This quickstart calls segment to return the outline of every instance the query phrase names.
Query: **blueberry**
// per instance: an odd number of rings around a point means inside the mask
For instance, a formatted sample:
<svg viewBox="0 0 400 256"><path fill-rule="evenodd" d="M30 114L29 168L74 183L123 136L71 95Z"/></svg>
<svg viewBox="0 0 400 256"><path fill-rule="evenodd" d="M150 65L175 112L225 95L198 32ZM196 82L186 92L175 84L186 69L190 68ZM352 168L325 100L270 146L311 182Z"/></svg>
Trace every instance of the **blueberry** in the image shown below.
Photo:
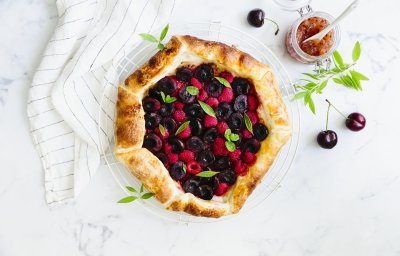
<svg viewBox="0 0 400 256"><path fill-rule="evenodd" d="M235 99L234 104L234 110L239 112L242 113L246 112L248 108L248 104L247 97L246 95L240 95Z"/></svg>
<svg viewBox="0 0 400 256"><path fill-rule="evenodd" d="M260 123L253 125L253 131L255 139L259 140L257 141L262 141L266 139L268 135L268 131L266 126Z"/></svg>
<svg viewBox="0 0 400 256"><path fill-rule="evenodd" d="M194 118L198 118L201 119L203 118L205 113L199 104L195 103L194 104L186 105L185 105L184 109L183 109L187 116Z"/></svg>
<svg viewBox="0 0 400 256"><path fill-rule="evenodd" d="M148 129L152 129L158 126L161 120L161 118L158 114L152 113L149 113L145 114L145 127Z"/></svg>
<svg viewBox="0 0 400 256"><path fill-rule="evenodd" d="M207 185L202 185L198 187L195 192L195 195L202 199L207 200L211 200L213 196L213 190L211 186Z"/></svg>
<svg viewBox="0 0 400 256"><path fill-rule="evenodd" d="M214 75L213 68L211 65L207 64L202 64L196 68L194 76L200 81L203 82L210 81L213 77Z"/></svg>
<svg viewBox="0 0 400 256"><path fill-rule="evenodd" d="M179 81L188 82L189 82L193 75L192 71L188 68L182 67L177 69L176 76Z"/></svg>
<svg viewBox="0 0 400 256"><path fill-rule="evenodd" d="M238 95L246 94L249 92L250 88L249 82L245 79L243 78L239 78L235 77L232 83L232 88L235 94L235 95L239 96Z"/></svg>
<svg viewBox="0 0 400 256"><path fill-rule="evenodd" d="M173 118L169 117L165 117L161 122L162 125L167 129L170 134L174 133L175 132L177 128L177 124L175 120Z"/></svg>
<svg viewBox="0 0 400 256"><path fill-rule="evenodd" d="M160 102L156 99L148 96L144 98L143 101L142 106L143 104L143 109L147 112L153 112L157 111L160 107Z"/></svg>
<svg viewBox="0 0 400 256"><path fill-rule="evenodd" d="M186 89L186 87L182 87L179 91L179 97L183 103L188 104L194 102L195 98L195 96L191 95Z"/></svg>
<svg viewBox="0 0 400 256"><path fill-rule="evenodd" d="M237 177L235 173L232 169L227 169L217 175L217 177L221 183L222 182L225 183L230 186L233 185L236 181Z"/></svg>
<svg viewBox="0 0 400 256"><path fill-rule="evenodd" d="M200 180L196 178L188 178L183 184L183 189L186 193L190 193L194 194L196 190L199 186L200 184Z"/></svg>
<svg viewBox="0 0 400 256"><path fill-rule="evenodd" d="M161 150L162 146L162 141L160 138L160 137L153 133L149 133L144 137L143 146L145 148L153 152L157 152Z"/></svg>
<svg viewBox="0 0 400 256"><path fill-rule="evenodd" d="M211 144L214 143L214 142L218 135L217 129L215 128L210 128L208 129L204 132L203 137L202 136L204 142L207 143Z"/></svg>
<svg viewBox="0 0 400 256"><path fill-rule="evenodd" d="M164 117L172 115L172 114L174 110L173 104L164 104L160 107L159 114Z"/></svg>
<svg viewBox="0 0 400 256"><path fill-rule="evenodd" d="M163 102L162 101L161 91L154 88L153 88L151 89L150 89L148 93L150 97L151 97L158 100L159 102Z"/></svg>
<svg viewBox="0 0 400 256"><path fill-rule="evenodd" d="M167 141L170 145L172 149L170 150L174 153L181 153L184 149L185 147L183 141L178 138L174 137L169 137L167 140Z"/></svg>
<svg viewBox="0 0 400 256"><path fill-rule="evenodd" d="M230 163L229 157L225 157L224 156L216 158L216 159L212 166L212 169L216 171L221 171L229 167Z"/></svg>
<svg viewBox="0 0 400 256"><path fill-rule="evenodd" d="M242 115L239 113L234 113L229 117L228 124L228 125L231 129L236 131L241 129L242 128L244 124L244 120Z"/></svg>
<svg viewBox="0 0 400 256"><path fill-rule="evenodd" d="M172 167L171 166L170 174L173 179L178 181L184 178L184 177L186 173L184 169L184 163L180 161L176 161L178 162L174 163Z"/></svg>
<svg viewBox="0 0 400 256"><path fill-rule="evenodd" d="M216 109L215 112L218 119L219 120L226 120L230 117L233 112L231 105L227 103L220 103Z"/></svg>
<svg viewBox="0 0 400 256"><path fill-rule="evenodd" d="M202 151L204 148L204 144L202 140L198 137L197 136L193 136L187 140L186 143L186 148L191 151L196 153Z"/></svg>
<svg viewBox="0 0 400 256"><path fill-rule="evenodd" d="M206 93L207 91L208 96L212 97L216 97L220 96L220 95L222 91L222 87L224 87L217 81L219 80L214 79L213 80L207 83L206 82L205 89Z"/></svg>
<svg viewBox="0 0 400 256"><path fill-rule="evenodd" d="M160 152L156 154L156 157L165 165L169 164L168 163L168 159L166 155L167 154L165 154L161 152Z"/></svg>
<svg viewBox="0 0 400 256"><path fill-rule="evenodd" d="M177 86L175 80L170 77L165 77L163 78L157 82L157 84L158 88L166 94L170 95L171 94L177 89Z"/></svg>
<svg viewBox="0 0 400 256"><path fill-rule="evenodd" d="M260 147L260 142L255 139L249 139L244 141L241 147L243 151L247 151L253 153L257 153L259 151Z"/></svg>
<svg viewBox="0 0 400 256"><path fill-rule="evenodd" d="M190 121L189 125L191 130L191 134L194 136L200 136L202 134L203 130L203 126L201 122L197 119L192 118Z"/></svg>
<svg viewBox="0 0 400 256"><path fill-rule="evenodd" d="M203 167L207 167L207 166L212 164L215 160L215 157L211 150L205 150L200 152L199 152L196 158L197 162Z"/></svg>

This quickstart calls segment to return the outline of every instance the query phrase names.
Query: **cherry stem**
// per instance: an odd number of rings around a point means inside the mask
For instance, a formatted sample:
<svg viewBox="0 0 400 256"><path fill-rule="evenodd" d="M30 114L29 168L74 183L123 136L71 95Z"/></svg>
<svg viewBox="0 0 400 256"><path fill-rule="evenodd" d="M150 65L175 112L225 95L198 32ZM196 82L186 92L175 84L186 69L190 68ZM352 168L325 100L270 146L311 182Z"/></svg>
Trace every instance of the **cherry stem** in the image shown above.
<svg viewBox="0 0 400 256"><path fill-rule="evenodd" d="M278 23L273 20L272 20L268 18L264 18L264 19L269 21L275 24L276 25L276 29L275 34L276 36L278 34L280 29Z"/></svg>
<svg viewBox="0 0 400 256"><path fill-rule="evenodd" d="M326 132L328 129L328 125L329 117L329 113L331 105L330 103L328 106L326 118Z"/></svg>
<svg viewBox="0 0 400 256"><path fill-rule="evenodd" d="M326 102L330 105L328 106L331 106L341 115L346 119L349 119L340 111L327 99L326 98Z"/></svg>

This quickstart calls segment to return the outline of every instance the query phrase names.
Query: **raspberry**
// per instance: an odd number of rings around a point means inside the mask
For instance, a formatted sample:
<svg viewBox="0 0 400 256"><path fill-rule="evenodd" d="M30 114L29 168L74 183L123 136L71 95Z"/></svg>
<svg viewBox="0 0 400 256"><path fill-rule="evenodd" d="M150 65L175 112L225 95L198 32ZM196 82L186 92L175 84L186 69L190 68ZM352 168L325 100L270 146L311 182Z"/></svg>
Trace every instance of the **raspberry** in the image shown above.
<svg viewBox="0 0 400 256"><path fill-rule="evenodd" d="M216 118L208 115L207 114L204 118L203 123L204 121L204 126L207 127L211 127L216 126L218 122Z"/></svg>
<svg viewBox="0 0 400 256"><path fill-rule="evenodd" d="M196 97L197 99L201 101L205 101L208 97L207 92L205 90L201 89L199 92L199 93Z"/></svg>
<svg viewBox="0 0 400 256"><path fill-rule="evenodd" d="M219 97L218 98L219 101L222 102L230 103L232 102L234 98L234 94L232 89L227 87L224 87Z"/></svg>
<svg viewBox="0 0 400 256"><path fill-rule="evenodd" d="M240 160L239 160L234 163L234 169L235 173L241 176L243 176L247 173L248 169L248 166Z"/></svg>
<svg viewBox="0 0 400 256"><path fill-rule="evenodd" d="M172 164L178 161L178 154L170 153L168 153L167 156L169 163Z"/></svg>
<svg viewBox="0 0 400 256"><path fill-rule="evenodd" d="M187 172L195 175L201 172L201 166L197 163L199 162L194 161L190 161L187 165Z"/></svg>
<svg viewBox="0 0 400 256"><path fill-rule="evenodd" d="M242 156L242 160L246 163L250 165L254 164L256 161L257 157L254 153L248 152L244 152L244 154Z"/></svg>
<svg viewBox="0 0 400 256"><path fill-rule="evenodd" d="M159 127L156 127L155 129L155 133L163 139L165 139L169 137L169 134L167 129L165 128L164 127L165 133L165 135L164 135L160 132Z"/></svg>
<svg viewBox="0 0 400 256"><path fill-rule="evenodd" d="M234 78L232 74L226 71L222 71L224 72L221 72L219 76L223 78L229 82L230 83L232 83Z"/></svg>
<svg viewBox="0 0 400 256"><path fill-rule="evenodd" d="M219 122L217 125L217 129L218 133L222 135L223 136L225 132L229 127L227 123L222 121L223 122Z"/></svg>
<svg viewBox="0 0 400 256"><path fill-rule="evenodd" d="M184 162L187 163L194 160L194 154L193 152L188 150L186 150L182 151L179 155L179 159Z"/></svg>
<svg viewBox="0 0 400 256"><path fill-rule="evenodd" d="M191 135L191 130L189 124L184 130L177 135L178 138L184 139L188 139Z"/></svg>
<svg viewBox="0 0 400 256"><path fill-rule="evenodd" d="M244 139L249 139L253 137L253 134L249 131L246 129L244 129L242 133Z"/></svg>
<svg viewBox="0 0 400 256"><path fill-rule="evenodd" d="M217 196L221 196L224 195L227 191L229 187L226 183L222 183L223 182L219 183L219 184L215 192L213 193Z"/></svg>
<svg viewBox="0 0 400 256"><path fill-rule="evenodd" d="M253 126L254 125L259 121L257 114L254 112L249 112L245 113L247 114Z"/></svg>
<svg viewBox="0 0 400 256"><path fill-rule="evenodd" d="M235 149L234 151L229 153L229 156L231 160L235 161L240 159L241 155L241 153L242 153L240 149Z"/></svg>
<svg viewBox="0 0 400 256"><path fill-rule="evenodd" d="M217 156L227 156L229 152L227 149L225 145L225 141L221 138L219 137L217 137L213 145L213 153Z"/></svg>
<svg viewBox="0 0 400 256"><path fill-rule="evenodd" d="M217 108L219 103L217 99L218 98L210 97L204 102L213 108Z"/></svg>
<svg viewBox="0 0 400 256"><path fill-rule="evenodd" d="M163 151L167 154L171 152L172 148L170 144L166 143L164 143L164 146Z"/></svg>
<svg viewBox="0 0 400 256"><path fill-rule="evenodd" d="M256 97L252 95L248 95L247 97L248 105L248 110L251 111L255 111L257 108L259 103L257 97Z"/></svg>
<svg viewBox="0 0 400 256"><path fill-rule="evenodd" d="M180 110L176 110L178 111L173 112L173 117L175 120L175 121L179 122L179 123L184 121L186 118L186 113L185 115L184 111Z"/></svg>
<svg viewBox="0 0 400 256"><path fill-rule="evenodd" d="M193 86L199 88L197 89L201 89L203 88L203 84L197 79L193 77L192 77L190 81L190 84L193 85Z"/></svg>
<svg viewBox="0 0 400 256"><path fill-rule="evenodd" d="M174 105L175 109L180 110L182 110L184 107L185 105L181 102L177 101L173 103L175 104Z"/></svg>

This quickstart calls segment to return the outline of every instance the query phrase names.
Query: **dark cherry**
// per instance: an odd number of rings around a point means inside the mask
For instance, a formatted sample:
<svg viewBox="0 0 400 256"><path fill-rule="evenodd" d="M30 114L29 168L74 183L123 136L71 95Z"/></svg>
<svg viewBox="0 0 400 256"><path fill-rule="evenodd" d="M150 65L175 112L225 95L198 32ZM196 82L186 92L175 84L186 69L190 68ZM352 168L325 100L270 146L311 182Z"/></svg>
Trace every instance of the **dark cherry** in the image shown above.
<svg viewBox="0 0 400 256"><path fill-rule="evenodd" d="M213 68L211 65L207 64L202 64L196 68L194 76L199 80L199 81L204 82L210 81L213 77L214 75Z"/></svg>
<svg viewBox="0 0 400 256"><path fill-rule="evenodd" d="M244 141L241 147L243 151L247 151L253 153L257 153L259 151L260 147L260 142L255 139L251 138L253 139L248 139Z"/></svg>
<svg viewBox="0 0 400 256"><path fill-rule="evenodd" d="M190 121L189 125L191 129L191 134L194 136L199 136L201 135L203 131L203 127L202 123L198 119L192 118Z"/></svg>
<svg viewBox="0 0 400 256"><path fill-rule="evenodd" d="M205 113L199 104L195 103L194 104L186 105L185 105L184 109L183 109L187 116L194 118L198 118L201 119L203 118Z"/></svg>
<svg viewBox="0 0 400 256"><path fill-rule="evenodd" d="M176 76L179 81L188 82L189 82L193 75L191 69L183 67L179 68L178 68L176 72Z"/></svg>
<svg viewBox="0 0 400 256"><path fill-rule="evenodd" d="M177 128L177 124L175 120L173 118L169 117L165 117L161 122L162 125L167 129L170 134L174 133L175 132Z"/></svg>
<svg viewBox="0 0 400 256"><path fill-rule="evenodd" d="M179 91L179 97L183 103L187 104L192 103L194 102L195 98L195 96L191 95L186 89L186 87L182 87Z"/></svg>
<svg viewBox="0 0 400 256"><path fill-rule="evenodd" d="M253 131L255 139L259 140L257 141L262 141L266 139L268 135L268 131L266 126L260 123L253 125Z"/></svg>
<svg viewBox="0 0 400 256"><path fill-rule="evenodd" d="M162 141L160 137L153 133L149 133L144 137L143 146L145 148L153 152L157 152L161 150L162 146Z"/></svg>
<svg viewBox="0 0 400 256"><path fill-rule="evenodd" d="M184 178L186 174L185 170L184 169L184 163L180 161L178 161L172 165L170 172L170 174L173 179L178 181Z"/></svg>
<svg viewBox="0 0 400 256"><path fill-rule="evenodd" d="M229 116L228 125L231 129L236 131L241 129L244 125L244 121L243 116L239 113L233 113L230 117Z"/></svg>
<svg viewBox="0 0 400 256"><path fill-rule="evenodd" d="M209 185L213 190L214 192L218 187L218 181L214 175L213 177L205 178L206 177L201 177L200 180L201 185Z"/></svg>
<svg viewBox="0 0 400 256"><path fill-rule="evenodd" d="M202 199L207 200L211 200L213 196L213 190L211 186L207 185L202 185L198 187L195 192L195 195Z"/></svg>
<svg viewBox="0 0 400 256"><path fill-rule="evenodd" d="M167 140L167 141L170 145L172 149L170 150L174 153L181 153L184 149L185 147L184 142L180 139L176 137L169 137Z"/></svg>
<svg viewBox="0 0 400 256"><path fill-rule="evenodd" d="M163 102L162 101L161 91L154 88L150 89L149 90L148 95L153 98L157 99L159 102Z"/></svg>
<svg viewBox="0 0 400 256"><path fill-rule="evenodd" d="M158 88L166 94L170 95L171 94L177 89L177 86L175 80L170 77L167 76L158 81L157 84Z"/></svg>
<svg viewBox="0 0 400 256"><path fill-rule="evenodd" d="M172 115L172 114L174 110L173 104L164 104L160 107L159 114L164 117Z"/></svg>
<svg viewBox="0 0 400 256"><path fill-rule="evenodd" d="M263 10L259 9L255 9L253 10L252 10L248 13L247 20L249 24L255 27L261 27L264 23L265 14Z"/></svg>
<svg viewBox="0 0 400 256"><path fill-rule="evenodd" d="M216 115L219 120L226 120L230 117L233 112L231 105L227 103L220 103L216 109L215 110Z"/></svg>
<svg viewBox="0 0 400 256"><path fill-rule="evenodd" d="M213 144L215 140L218 136L218 133L216 128L210 128L208 129L204 132L203 137L202 136L204 142L209 144Z"/></svg>
<svg viewBox="0 0 400 256"><path fill-rule="evenodd" d="M186 148L191 151L196 153L201 151L204 150L204 145L203 141L200 138L196 136L191 136L186 142Z"/></svg>
<svg viewBox="0 0 400 256"><path fill-rule="evenodd" d="M196 189L200 186L200 180L197 178L188 178L183 184L183 189L186 193L190 193L195 194Z"/></svg>
<svg viewBox="0 0 400 256"><path fill-rule="evenodd" d="M215 161L212 166L212 169L216 171L221 171L227 168L230 164L229 157L225 157L223 156L221 157L217 157Z"/></svg>
<svg viewBox="0 0 400 256"><path fill-rule="evenodd" d="M158 114L154 113L149 113L145 114L145 125L146 129L152 129L158 126L161 120L161 118Z"/></svg>
<svg viewBox="0 0 400 256"><path fill-rule="evenodd" d="M232 169L227 169L217 175L217 177L221 183L222 182L225 183L230 186L233 185L236 181L237 177L235 173Z"/></svg>
<svg viewBox="0 0 400 256"><path fill-rule="evenodd" d="M206 93L207 91L208 96L213 97L217 97L221 95L223 85L218 82L218 80L214 79L213 80L207 83L206 82L205 89Z"/></svg>
<svg viewBox="0 0 400 256"><path fill-rule="evenodd" d="M358 113L354 112L356 113L351 113L347 118L345 123L347 128L351 130L356 132L361 130L365 127L366 123L366 119L362 114Z"/></svg>
<svg viewBox="0 0 400 256"><path fill-rule="evenodd" d="M156 157L165 165L169 164L168 163L168 159L166 155L167 154L165 154L161 152L160 152L156 154Z"/></svg>
<svg viewBox="0 0 400 256"><path fill-rule="evenodd" d="M331 149L336 146L338 140L337 135L334 131L330 130L324 130L326 131L322 131L318 134L317 139L318 144L323 148L327 149Z"/></svg>
<svg viewBox="0 0 400 256"><path fill-rule="evenodd" d="M247 79L235 77L232 83L232 88L236 96L244 94L248 94L248 93L250 89L250 85Z"/></svg>
<svg viewBox="0 0 400 256"><path fill-rule="evenodd" d="M234 110L239 112L242 113L246 112L248 108L248 104L247 97L246 95L240 95L235 99L234 104Z"/></svg>
<svg viewBox="0 0 400 256"><path fill-rule="evenodd" d="M207 167L207 166L212 164L215 160L215 157L211 150L205 150L198 153L196 159L199 164L203 167Z"/></svg>
<svg viewBox="0 0 400 256"><path fill-rule="evenodd" d="M143 109L147 112L154 112L160 109L160 102L156 99L148 96L143 99Z"/></svg>

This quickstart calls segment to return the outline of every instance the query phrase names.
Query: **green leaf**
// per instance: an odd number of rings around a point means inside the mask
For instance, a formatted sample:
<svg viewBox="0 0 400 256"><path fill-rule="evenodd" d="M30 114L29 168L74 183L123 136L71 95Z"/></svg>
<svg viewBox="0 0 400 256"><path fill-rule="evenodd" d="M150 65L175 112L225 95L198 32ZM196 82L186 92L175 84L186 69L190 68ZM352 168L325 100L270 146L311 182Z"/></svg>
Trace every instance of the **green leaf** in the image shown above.
<svg viewBox="0 0 400 256"><path fill-rule="evenodd" d="M201 101L198 101L200 105L206 114L208 114L208 115L213 117L216 118L216 116L213 108L207 104Z"/></svg>
<svg viewBox="0 0 400 256"><path fill-rule="evenodd" d="M312 112L313 113L315 114L316 113L315 109L315 105L311 96L311 94L307 94L304 99L306 104L306 106L307 104Z"/></svg>
<svg viewBox="0 0 400 256"><path fill-rule="evenodd" d="M302 73L302 74L307 76L315 80L316 80L320 79L316 76L318 75L314 75L309 73Z"/></svg>
<svg viewBox="0 0 400 256"><path fill-rule="evenodd" d="M220 83L226 87L231 88L232 88L230 83L225 79L221 77L215 77L218 81Z"/></svg>
<svg viewBox="0 0 400 256"><path fill-rule="evenodd" d="M130 196L123 198L118 201L117 203L129 203L134 201L138 198L135 196Z"/></svg>
<svg viewBox="0 0 400 256"><path fill-rule="evenodd" d="M154 196L156 194L152 193L148 192L150 193L146 193L141 196L142 199L148 199Z"/></svg>
<svg viewBox="0 0 400 256"><path fill-rule="evenodd" d="M187 172L187 168L185 163L183 166L184 173L185 172L186 173Z"/></svg>
<svg viewBox="0 0 400 256"><path fill-rule="evenodd" d="M194 96L198 95L199 91L199 89L197 87L193 86L188 86L187 85L186 90L190 95Z"/></svg>
<svg viewBox="0 0 400 256"><path fill-rule="evenodd" d="M225 145L228 150L228 151L233 152L236 148L235 144L234 143L230 141L226 141L225 144Z"/></svg>
<svg viewBox="0 0 400 256"><path fill-rule="evenodd" d="M252 133L253 135L253 129L251 121L247 114L248 113L244 113L244 117L245 125L248 131Z"/></svg>
<svg viewBox="0 0 400 256"><path fill-rule="evenodd" d="M341 78L333 78L333 81L338 84L345 85L345 84L342 80Z"/></svg>
<svg viewBox="0 0 400 256"><path fill-rule="evenodd" d="M232 134L231 129L230 130L229 128L225 131L224 136L227 141L230 141L230 135Z"/></svg>
<svg viewBox="0 0 400 256"><path fill-rule="evenodd" d="M298 99L303 99L307 94L307 92L305 91L301 91L303 92L296 93L292 99L291 100L291 101L300 100Z"/></svg>
<svg viewBox="0 0 400 256"><path fill-rule="evenodd" d="M143 193L144 189L144 185L142 184L140 188L140 193Z"/></svg>
<svg viewBox="0 0 400 256"><path fill-rule="evenodd" d="M189 125L190 121L187 121L185 122L179 127L175 133L175 135L178 135L180 133Z"/></svg>
<svg viewBox="0 0 400 256"><path fill-rule="evenodd" d="M172 97L169 95L168 94L165 98L165 103L172 103L176 101L177 100L176 97Z"/></svg>
<svg viewBox="0 0 400 256"><path fill-rule="evenodd" d="M359 42L357 41L353 49L352 54L352 58L354 62L358 61L360 57L361 53L361 47Z"/></svg>
<svg viewBox="0 0 400 256"><path fill-rule="evenodd" d="M127 187L125 188L131 192L137 193L136 189L134 189L134 188L130 186L125 186Z"/></svg>
<svg viewBox="0 0 400 256"><path fill-rule="evenodd" d="M370 79L368 78L364 75L354 70L351 70L350 72L353 77L354 78L355 78L362 81L367 81Z"/></svg>
<svg viewBox="0 0 400 256"><path fill-rule="evenodd" d="M157 47L159 50L163 50L164 48L164 44L163 44L159 42L157 46Z"/></svg>
<svg viewBox="0 0 400 256"><path fill-rule="evenodd" d="M212 177L219 173L220 172L216 172L211 170L206 170L208 171L203 171L195 175L199 177L203 177L207 178Z"/></svg>
<svg viewBox="0 0 400 256"><path fill-rule="evenodd" d="M142 34L138 34L143 38L141 39L151 42L158 42L158 41L153 35L145 33L140 33Z"/></svg>
<svg viewBox="0 0 400 256"><path fill-rule="evenodd" d="M167 24L163 29L160 35L160 42L165 38L168 32L169 28L169 24Z"/></svg>
<svg viewBox="0 0 400 256"><path fill-rule="evenodd" d="M166 134L165 129L163 125L161 124L159 124L159 128L160 132L164 137Z"/></svg>
<svg viewBox="0 0 400 256"><path fill-rule="evenodd" d="M318 87L316 91L320 94L322 94L322 90L327 86L328 82L328 80L326 80L322 82Z"/></svg>
<svg viewBox="0 0 400 256"><path fill-rule="evenodd" d="M334 51L333 54L333 59L336 66L340 69L344 69L345 67L345 65L341 56L339 52L338 51Z"/></svg>
<svg viewBox="0 0 400 256"><path fill-rule="evenodd" d="M235 142L239 140L240 138L238 134L232 133L230 136L230 141Z"/></svg>
<svg viewBox="0 0 400 256"><path fill-rule="evenodd" d="M163 102L166 102L166 98L165 93L161 91L161 95Z"/></svg>

